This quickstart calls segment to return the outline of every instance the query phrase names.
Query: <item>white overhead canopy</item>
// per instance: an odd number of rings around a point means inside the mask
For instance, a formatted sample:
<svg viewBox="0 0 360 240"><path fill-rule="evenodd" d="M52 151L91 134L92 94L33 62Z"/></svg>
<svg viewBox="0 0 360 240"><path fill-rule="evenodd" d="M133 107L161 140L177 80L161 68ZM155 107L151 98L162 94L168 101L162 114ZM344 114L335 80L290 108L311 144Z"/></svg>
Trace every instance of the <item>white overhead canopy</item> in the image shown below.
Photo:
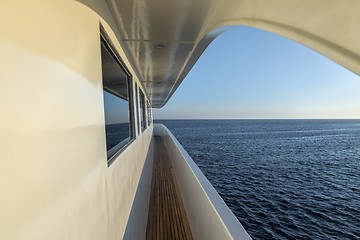
<svg viewBox="0 0 360 240"><path fill-rule="evenodd" d="M206 47L216 36L229 27L243 25L252 26L274 32L292 39L310 47L358 74L360 73L360 1L354 0L216 0L105 0L121 34L123 44L152 102L153 107L162 107L169 99Z"/></svg>

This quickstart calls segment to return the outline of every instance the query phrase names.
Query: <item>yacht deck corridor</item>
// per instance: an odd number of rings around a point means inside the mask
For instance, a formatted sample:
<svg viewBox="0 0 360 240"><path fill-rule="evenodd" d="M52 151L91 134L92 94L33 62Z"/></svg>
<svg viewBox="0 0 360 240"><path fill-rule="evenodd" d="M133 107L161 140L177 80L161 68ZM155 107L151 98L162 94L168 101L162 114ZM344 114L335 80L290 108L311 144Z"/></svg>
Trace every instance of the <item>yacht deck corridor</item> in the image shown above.
<svg viewBox="0 0 360 240"><path fill-rule="evenodd" d="M161 137L157 136L154 137L155 143L155 153L152 178L148 219L146 237L148 239L192 239L192 235L180 194L177 184L176 179L169 155Z"/></svg>

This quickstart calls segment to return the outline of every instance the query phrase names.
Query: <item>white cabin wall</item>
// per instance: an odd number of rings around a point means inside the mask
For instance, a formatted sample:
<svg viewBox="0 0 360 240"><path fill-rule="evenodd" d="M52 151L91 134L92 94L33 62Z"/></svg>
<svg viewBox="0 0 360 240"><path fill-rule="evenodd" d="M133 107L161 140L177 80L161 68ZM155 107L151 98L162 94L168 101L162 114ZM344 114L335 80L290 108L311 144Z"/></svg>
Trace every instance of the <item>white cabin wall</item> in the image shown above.
<svg viewBox="0 0 360 240"><path fill-rule="evenodd" d="M75 1L16 1L0 1L0 107L1 111L0 124L0 239L120 239L124 234L139 180L152 137L152 127L149 128L122 152L112 164L108 167L106 154L102 81L101 74L100 37L99 22L102 24L133 76L133 80L138 82L136 75L129 64L121 47L107 22L90 9ZM106 10L106 4L102 6Z"/></svg>

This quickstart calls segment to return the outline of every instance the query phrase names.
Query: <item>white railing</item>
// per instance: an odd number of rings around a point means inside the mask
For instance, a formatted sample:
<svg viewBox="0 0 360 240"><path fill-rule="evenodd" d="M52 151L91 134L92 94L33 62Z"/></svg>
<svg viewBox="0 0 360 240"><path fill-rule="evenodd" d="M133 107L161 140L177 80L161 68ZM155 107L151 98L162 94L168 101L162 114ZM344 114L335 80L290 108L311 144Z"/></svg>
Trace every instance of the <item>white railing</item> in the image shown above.
<svg viewBox="0 0 360 240"><path fill-rule="evenodd" d="M205 239L209 240L228 239L252 239L219 195L192 159L173 135L163 124L154 124L154 136L162 136L163 138L171 159L188 219L194 239Z"/></svg>

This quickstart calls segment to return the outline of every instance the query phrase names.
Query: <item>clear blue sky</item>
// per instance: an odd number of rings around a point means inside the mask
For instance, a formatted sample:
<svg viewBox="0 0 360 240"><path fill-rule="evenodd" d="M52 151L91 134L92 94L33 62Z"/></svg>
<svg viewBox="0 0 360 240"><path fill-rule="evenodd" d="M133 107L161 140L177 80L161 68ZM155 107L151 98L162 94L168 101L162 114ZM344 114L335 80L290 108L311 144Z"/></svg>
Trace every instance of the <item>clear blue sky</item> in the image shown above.
<svg viewBox="0 0 360 240"><path fill-rule="evenodd" d="M237 118L241 119L256 118L360 118L360 77L310 49L286 38L264 31L247 27L237 27L226 32L216 38L203 54L169 101L162 109L154 109L154 118L159 119L178 119Z"/></svg>
<svg viewBox="0 0 360 240"><path fill-rule="evenodd" d="M105 120L106 124L108 124L127 123L129 121L128 114L129 108L128 106L128 102L116 96L105 91L104 92L104 103L106 111L105 112Z"/></svg>

